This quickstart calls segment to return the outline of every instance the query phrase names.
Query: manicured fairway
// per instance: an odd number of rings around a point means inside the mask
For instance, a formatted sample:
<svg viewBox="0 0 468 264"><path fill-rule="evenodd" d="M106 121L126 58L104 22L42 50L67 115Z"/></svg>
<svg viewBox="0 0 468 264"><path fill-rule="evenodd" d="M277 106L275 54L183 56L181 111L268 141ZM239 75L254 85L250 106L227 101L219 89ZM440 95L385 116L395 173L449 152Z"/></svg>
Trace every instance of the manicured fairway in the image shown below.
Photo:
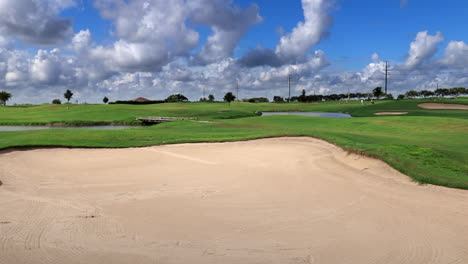
<svg viewBox="0 0 468 264"><path fill-rule="evenodd" d="M125 130L99 131L75 130L60 130L9 132L0 132L0 148L23 146L115 147L128 147L191 142L207 142L230 141L279 136L309 136L321 138L338 145L347 150L377 157L421 183L429 183L451 187L468 189L468 110L435 110L419 109L417 103L425 100L411 100L399 102L380 102L374 105L362 106L357 102L346 104L331 103L309 104L258 104L234 103L230 106L221 103L209 104L205 103L156 105L150 106L92 105L72 105L70 110L62 106L47 105L23 108L15 107L0 108L0 123L40 123L73 121L92 122L97 121L132 122L135 116L144 115L173 116L193 116L211 121L207 123L191 121L178 121L150 127L144 127ZM348 112L356 116L371 116L345 119L291 116L279 116L259 117L255 116L255 111L287 111L285 110L344 112ZM406 116L375 116L373 112L396 111L409 111ZM453 102L468 104L466 99L453 100ZM247 118L231 119L225 118L251 116Z"/></svg>

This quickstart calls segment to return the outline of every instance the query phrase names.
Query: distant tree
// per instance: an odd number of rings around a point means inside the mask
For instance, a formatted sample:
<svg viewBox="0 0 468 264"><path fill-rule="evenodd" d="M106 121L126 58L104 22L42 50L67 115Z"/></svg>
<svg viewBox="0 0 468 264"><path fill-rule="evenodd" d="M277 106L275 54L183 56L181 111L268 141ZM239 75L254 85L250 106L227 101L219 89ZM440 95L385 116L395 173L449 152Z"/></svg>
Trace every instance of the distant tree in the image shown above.
<svg viewBox="0 0 468 264"><path fill-rule="evenodd" d="M61 100L59 99L53 99L52 102L52 104L61 104Z"/></svg>
<svg viewBox="0 0 468 264"><path fill-rule="evenodd" d="M306 102L306 91L303 89L300 96L298 98L299 102Z"/></svg>
<svg viewBox="0 0 468 264"><path fill-rule="evenodd" d="M297 96L292 96L288 102L297 102L300 100L298 98L300 97Z"/></svg>
<svg viewBox="0 0 468 264"><path fill-rule="evenodd" d="M171 95L164 101L169 102L188 102L188 98L181 94L174 94L172 95Z"/></svg>
<svg viewBox="0 0 468 264"><path fill-rule="evenodd" d="M262 97L256 97L254 98L246 98L242 100L243 102L256 103L267 103L269 102L268 98Z"/></svg>
<svg viewBox="0 0 468 264"><path fill-rule="evenodd" d="M411 91L406 92L405 96L409 98L413 98L419 96L419 92L414 90L409 90Z"/></svg>
<svg viewBox="0 0 468 264"><path fill-rule="evenodd" d="M202 102L206 102L207 100L207 98L205 97L201 97L199 101Z"/></svg>
<svg viewBox="0 0 468 264"><path fill-rule="evenodd" d="M284 98L280 96L274 96L273 99L274 102L277 103L281 103L285 102Z"/></svg>
<svg viewBox="0 0 468 264"><path fill-rule="evenodd" d="M443 97L449 95L450 93L449 89L443 88L440 88L436 89L434 93L435 93L436 96Z"/></svg>
<svg viewBox="0 0 468 264"><path fill-rule="evenodd" d="M394 100L394 98L392 94L385 94L385 100Z"/></svg>
<svg viewBox="0 0 468 264"><path fill-rule="evenodd" d="M68 100L66 101L69 102L73 96L73 92L67 89L65 93L64 94L64 98Z"/></svg>
<svg viewBox="0 0 468 264"><path fill-rule="evenodd" d="M464 95L468 94L468 89L463 87L458 87L459 91L458 89L460 95Z"/></svg>
<svg viewBox="0 0 468 264"><path fill-rule="evenodd" d="M310 96L306 96L306 102L314 102L321 101L323 97L322 95L308 95Z"/></svg>
<svg viewBox="0 0 468 264"><path fill-rule="evenodd" d="M109 98L108 97L104 97L103 99L103 103L106 104L109 102Z"/></svg>
<svg viewBox="0 0 468 264"><path fill-rule="evenodd" d="M6 106L6 102L12 97L11 93L5 92L7 91L0 91L0 103L1 103L5 106Z"/></svg>
<svg viewBox="0 0 468 264"><path fill-rule="evenodd" d="M418 93L425 98L428 97L434 96L434 92L427 90L423 90Z"/></svg>
<svg viewBox="0 0 468 264"><path fill-rule="evenodd" d="M237 98L231 93L233 92L230 92L226 93L223 99L224 99L224 101L229 103L230 105L230 102L234 101Z"/></svg>
<svg viewBox="0 0 468 264"><path fill-rule="evenodd" d="M378 101L379 99L384 93L382 91L382 87L375 87L377 88L373 89L373 92L374 98L375 96Z"/></svg>
<svg viewBox="0 0 468 264"><path fill-rule="evenodd" d="M326 99L330 101L336 101L340 99L340 96L337 94L331 94L327 96L326 95Z"/></svg>
<svg viewBox="0 0 468 264"><path fill-rule="evenodd" d="M208 100L210 102L214 102L215 98L214 95L210 94L209 93Z"/></svg>
<svg viewBox="0 0 468 264"><path fill-rule="evenodd" d="M405 95L401 94L399 95L398 95L397 99L399 100L403 100L405 97Z"/></svg>
<svg viewBox="0 0 468 264"><path fill-rule="evenodd" d="M456 97L461 96L459 95L464 94L466 93L466 89L463 87L457 87L449 89L449 92L450 94L455 96Z"/></svg>
<svg viewBox="0 0 468 264"><path fill-rule="evenodd" d="M466 95L468 94L468 89L463 87L460 87L461 91L461 94Z"/></svg>

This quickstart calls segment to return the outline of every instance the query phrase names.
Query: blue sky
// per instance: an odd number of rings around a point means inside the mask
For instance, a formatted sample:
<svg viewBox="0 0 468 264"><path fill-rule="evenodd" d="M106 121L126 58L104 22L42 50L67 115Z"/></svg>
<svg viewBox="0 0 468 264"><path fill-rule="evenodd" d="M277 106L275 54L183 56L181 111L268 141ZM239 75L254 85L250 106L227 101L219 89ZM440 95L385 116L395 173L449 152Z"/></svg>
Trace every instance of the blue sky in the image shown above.
<svg viewBox="0 0 468 264"><path fill-rule="evenodd" d="M375 52L381 55L384 59L395 62L404 61L408 49L408 45L419 31L427 30L431 33L441 31L446 39L455 40L468 40L468 26L466 20L466 13L468 9L468 1L460 0L451 0L442 2L438 0L410 0L403 8L399 0L384 1L366 0L342 0L336 1L336 5L331 12L334 21L332 27L328 30L331 35L314 48L326 51L329 58L339 66L349 70L359 70L370 61L370 55ZM281 36L277 33L277 29L281 27L286 32L290 32L303 17L301 1L260 0L254 1L243 0L234 2L242 7L247 7L253 3L259 6L263 22L253 25L251 29L239 43L235 56L240 57L248 50L254 48L259 45L268 48L274 49ZM75 31L90 29L96 42L102 44L111 43L114 39L111 34L113 27L111 22L101 18L98 9L94 8L92 1L84 0L79 7L65 10L60 16L73 18ZM206 39L210 33L210 28L206 26L199 26L199 31L202 35L202 40ZM201 41L199 46L204 45Z"/></svg>
<svg viewBox="0 0 468 264"><path fill-rule="evenodd" d="M293 74L297 80L295 89L325 93L338 92L351 86L353 90L369 89L381 83L384 61L389 61L395 74L392 84L395 94L410 89L431 88L436 80L447 86L467 86L466 71L468 60L468 24L466 20L468 1L460 0L401 0L380 1L370 0L299 0L283 1L261 0L170 0L0 0L0 54L0 89L11 91L18 102L28 99L39 88L45 95L35 100L47 101L67 87L75 88L78 99L89 101L106 94L121 99L139 95L159 98L181 90L195 101L202 89L219 95L230 90L238 81L244 88L245 96L266 95L284 95L283 82L286 75Z"/></svg>
<svg viewBox="0 0 468 264"><path fill-rule="evenodd" d="M370 57L373 52L377 52L384 59L395 62L404 62L409 43L414 39L416 33L426 29L431 33L441 31L446 39L453 40L468 40L468 24L466 20L466 13L468 9L468 1L458 0L441 1L437 0L410 0L406 6L401 8L399 0L386 1L364 0L343 0L337 2L336 8L331 12L334 20L333 26L329 29L330 35L314 48L325 50L330 59L340 61L339 65L350 70L359 70L369 62L361 59ZM257 1L261 9L261 15L265 17L264 23L254 26L246 38L241 42L241 46L246 48L261 44L266 47L274 48L279 38L274 32L277 27L282 26L286 31L290 31L303 16L301 8L300 1ZM350 62L341 61L347 57L357 60ZM243 5L250 1L241 1Z"/></svg>

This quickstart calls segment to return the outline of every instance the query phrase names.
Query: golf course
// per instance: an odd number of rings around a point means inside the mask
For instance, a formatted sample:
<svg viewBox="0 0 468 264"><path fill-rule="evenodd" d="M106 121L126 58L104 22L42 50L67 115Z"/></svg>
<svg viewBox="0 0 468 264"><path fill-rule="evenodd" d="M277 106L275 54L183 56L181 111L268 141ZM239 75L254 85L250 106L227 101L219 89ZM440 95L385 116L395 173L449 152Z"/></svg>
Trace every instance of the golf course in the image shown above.
<svg viewBox="0 0 468 264"><path fill-rule="evenodd" d="M453 99L418 99L401 101L293 103L168 103L152 105L89 105L85 104L35 105L0 107L0 129L16 127L17 131L0 131L0 264L21 263L180 263L314 263L389 264L466 263L468 236L468 164L468 109L468 98ZM185 119L144 126L136 117L168 117ZM293 115L311 113L348 113L340 118ZM118 129L89 129L94 125L119 125ZM20 130L39 126L39 130Z"/></svg>
<svg viewBox="0 0 468 264"><path fill-rule="evenodd" d="M0 125L45 125L120 124L135 125L135 128L116 130L59 129L28 131L0 131L0 149L39 147L121 148L139 147L181 143L238 141L272 137L297 136L306 136L322 139L338 146L347 151L381 159L397 170L418 182L468 190L468 137L468 111L461 109L428 109L418 106L424 102L468 105L468 98L456 99L425 99L403 100L367 102L363 106L359 101L341 102L297 103L248 103L234 102L230 104L224 103L173 103L150 105L102 105L72 104L54 105L50 104L6 107L0 107ZM354 118L333 118L294 116L259 116L261 112L331 112L350 113ZM141 116L182 117L191 117L197 120L177 121L151 126L142 126L136 118ZM404 112L404 115L390 115L394 112Z"/></svg>

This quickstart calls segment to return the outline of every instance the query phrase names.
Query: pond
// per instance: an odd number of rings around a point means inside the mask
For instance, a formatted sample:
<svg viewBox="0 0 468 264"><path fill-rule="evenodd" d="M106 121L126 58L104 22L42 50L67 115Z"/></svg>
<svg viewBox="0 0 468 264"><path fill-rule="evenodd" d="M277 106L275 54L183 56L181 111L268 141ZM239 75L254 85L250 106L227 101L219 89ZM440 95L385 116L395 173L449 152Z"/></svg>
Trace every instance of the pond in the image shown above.
<svg viewBox="0 0 468 264"><path fill-rule="evenodd" d="M352 116L348 114L340 113L319 112L262 112L262 116L282 115L287 115L306 116L319 117L338 118L351 118Z"/></svg>
<svg viewBox="0 0 468 264"><path fill-rule="evenodd" d="M126 129L138 127L139 126L115 126L108 125L104 126L0 126L0 131L20 131L35 130L56 129L82 129L101 130L107 130L122 129Z"/></svg>

